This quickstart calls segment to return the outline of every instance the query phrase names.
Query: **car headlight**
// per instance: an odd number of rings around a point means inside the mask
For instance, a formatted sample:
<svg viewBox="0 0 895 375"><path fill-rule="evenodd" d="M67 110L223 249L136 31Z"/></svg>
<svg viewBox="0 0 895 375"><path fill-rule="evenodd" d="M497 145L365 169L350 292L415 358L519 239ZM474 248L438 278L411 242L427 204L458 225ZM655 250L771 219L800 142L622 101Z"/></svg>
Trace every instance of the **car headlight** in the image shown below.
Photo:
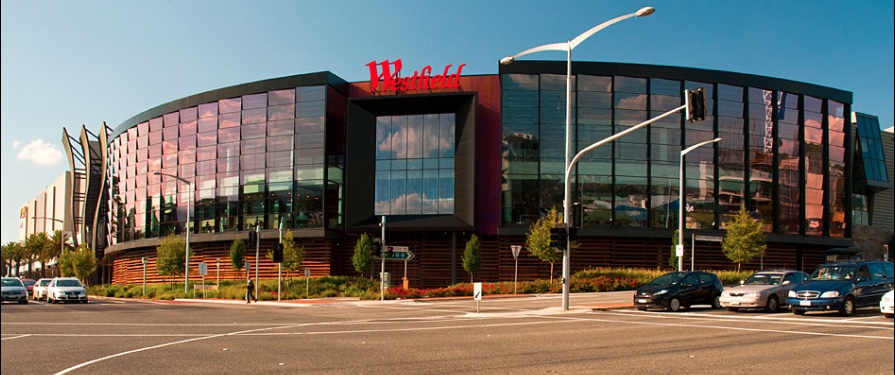
<svg viewBox="0 0 895 375"><path fill-rule="evenodd" d="M787 295L790 298L796 298L797 296L797 292L790 290Z"/></svg>
<svg viewBox="0 0 895 375"><path fill-rule="evenodd" d="M884 295L884 298L883 296L882 301L887 302L892 302L894 298L893 297L892 295L886 294L888 295Z"/></svg>
<svg viewBox="0 0 895 375"><path fill-rule="evenodd" d="M840 296L840 295L838 291L829 291L822 293L820 296L820 298L836 298Z"/></svg>
<svg viewBox="0 0 895 375"><path fill-rule="evenodd" d="M661 290L653 294L654 295L663 295L667 293L669 291L666 289L662 289L664 290Z"/></svg>

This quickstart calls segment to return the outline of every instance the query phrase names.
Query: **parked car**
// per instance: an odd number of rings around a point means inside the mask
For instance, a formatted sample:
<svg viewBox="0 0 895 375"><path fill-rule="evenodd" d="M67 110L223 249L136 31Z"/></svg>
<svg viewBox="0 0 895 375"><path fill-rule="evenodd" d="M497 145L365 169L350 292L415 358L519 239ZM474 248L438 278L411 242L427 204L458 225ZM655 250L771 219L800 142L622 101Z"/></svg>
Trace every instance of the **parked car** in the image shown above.
<svg viewBox="0 0 895 375"><path fill-rule="evenodd" d="M36 282L34 279L28 278L23 278L21 279L26 289L26 293L30 296L32 292L33 288L33 287Z"/></svg>
<svg viewBox="0 0 895 375"><path fill-rule="evenodd" d="M28 304L28 298L26 289L21 279L14 277L2 277L2 290L0 290L2 294L2 301L15 301L21 304Z"/></svg>
<svg viewBox="0 0 895 375"><path fill-rule="evenodd" d="M812 280L807 283L794 287L788 294L787 302L790 306L790 310L795 314L800 315L810 311L837 311L844 316L850 316L854 314L856 308L864 307L877 306L886 292L892 289L895 282L895 267L892 262L878 261L854 261L822 264L811 276Z"/></svg>
<svg viewBox="0 0 895 375"><path fill-rule="evenodd" d="M681 307L689 309L691 305L702 304L709 304L714 308L721 308L720 297L723 291L723 286L716 274L705 272L672 272L661 276L638 288L634 295L634 306L639 310L644 310L652 308L662 308L674 312L679 311Z"/></svg>
<svg viewBox="0 0 895 375"><path fill-rule="evenodd" d="M737 285L725 289L720 298L721 305L729 310L734 311L744 308L762 308L769 312L776 312L782 303L785 307L788 292L795 286L810 280L810 276L805 272L793 270L780 270L778 271L761 271L757 272Z"/></svg>
<svg viewBox="0 0 895 375"><path fill-rule="evenodd" d="M33 287L31 295L32 295L32 299L37 300L42 300L46 298L47 292L47 287L52 280L51 278L41 278L36 281Z"/></svg>
<svg viewBox="0 0 895 375"><path fill-rule="evenodd" d="M893 302L895 302L895 290L891 290L885 294L882 298L880 302L880 311L885 317L890 318L895 318L895 307L893 307Z"/></svg>
<svg viewBox="0 0 895 375"><path fill-rule="evenodd" d="M51 280L51 281L47 288L47 302L51 303L62 302L68 302L70 301L84 303L88 303L87 291L78 279L67 277L58 277Z"/></svg>

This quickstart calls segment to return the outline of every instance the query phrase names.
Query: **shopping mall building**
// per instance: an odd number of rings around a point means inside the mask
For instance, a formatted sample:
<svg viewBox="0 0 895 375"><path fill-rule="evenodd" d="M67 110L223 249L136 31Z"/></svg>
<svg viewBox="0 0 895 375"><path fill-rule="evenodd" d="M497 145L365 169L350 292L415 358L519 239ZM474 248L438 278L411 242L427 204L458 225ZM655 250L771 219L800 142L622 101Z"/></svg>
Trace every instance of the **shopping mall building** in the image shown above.
<svg viewBox="0 0 895 375"><path fill-rule="evenodd" d="M276 277L277 265L263 256L287 229L307 253L303 264L314 275L357 275L351 260L357 240L364 233L379 237L383 218L387 245L407 246L415 255L405 268L412 287L434 287L469 280L460 259L470 235L480 236L483 266L476 280L513 280L515 263L510 245L523 245L530 226L552 208L563 210L567 67L565 61L519 61L499 68L498 74L464 75L462 62L446 66L401 66L401 60L374 61L357 69L371 73L368 81L348 82L329 72L317 72L242 84L196 94L148 109L114 128L81 129L79 136L63 135L73 172L65 220L103 260L102 281L118 283L140 283L145 257L149 280L161 280L153 266L160 237L190 231L190 279L199 280L198 264L206 262L213 276L219 263L221 278L245 277L230 268L230 246L237 237L248 239L248 230L261 227L261 276ZM584 155L571 174L572 217L580 227L580 245L571 254L571 272L594 266L667 268L679 211L679 169L682 148L719 137L723 139L687 153L684 169L686 265L701 269L729 269L735 266L724 256L719 241L734 214L744 205L767 232L767 253L744 268L796 268L810 271L825 259L825 249L858 246L857 237L882 237L862 255L883 258L880 244L892 234L892 136L881 133L877 117L852 113L852 92L800 82L747 74L687 68L613 63L575 62L572 69L571 138L574 152L684 104L683 89L706 88L708 115L704 122L690 123L679 112ZM548 277L551 267L523 250L518 261L519 280ZM404 275L405 262L387 262L385 270L398 277ZM858 228L884 228L882 235L862 235ZM254 247L246 251L254 264Z"/></svg>

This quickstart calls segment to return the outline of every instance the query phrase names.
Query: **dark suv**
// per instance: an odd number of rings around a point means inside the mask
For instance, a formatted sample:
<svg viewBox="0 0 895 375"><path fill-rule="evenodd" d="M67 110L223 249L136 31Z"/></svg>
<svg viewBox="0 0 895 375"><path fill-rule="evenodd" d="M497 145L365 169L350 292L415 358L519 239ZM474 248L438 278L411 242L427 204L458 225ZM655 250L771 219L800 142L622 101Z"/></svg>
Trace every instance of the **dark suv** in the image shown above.
<svg viewBox="0 0 895 375"><path fill-rule="evenodd" d="M851 316L858 307L878 306L882 296L892 288L895 281L895 268L891 262L879 261L853 261L822 264L812 275L810 282L794 287L788 294L787 302L793 314L802 315L809 311L837 311L844 316Z"/></svg>
<svg viewBox="0 0 895 375"><path fill-rule="evenodd" d="M634 296L634 306L639 310L645 310L649 308L663 308L673 312L679 311L681 307L688 308L692 305L699 304L709 304L716 309L721 308L720 297L723 291L723 286L716 274L705 272L671 272L655 279L649 283L638 288Z"/></svg>

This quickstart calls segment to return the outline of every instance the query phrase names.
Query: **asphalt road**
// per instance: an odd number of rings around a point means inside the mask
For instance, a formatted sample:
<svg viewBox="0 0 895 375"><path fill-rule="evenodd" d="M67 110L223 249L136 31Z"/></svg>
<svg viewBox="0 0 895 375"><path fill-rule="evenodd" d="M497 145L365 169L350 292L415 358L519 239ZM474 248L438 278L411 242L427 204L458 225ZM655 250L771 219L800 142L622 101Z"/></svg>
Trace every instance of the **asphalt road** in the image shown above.
<svg viewBox="0 0 895 375"><path fill-rule="evenodd" d="M483 374L608 373L615 374L832 373L889 374L893 372L893 320L882 317L876 309L863 309L850 319L828 314L793 315L787 312L772 314L756 311L735 313L701 306L679 313L653 311L643 312L620 306L631 303L631 292L572 294L570 311L562 311L559 295L485 299L478 304L469 298L420 301L369 301L327 300L296 303L258 303L187 301L153 302L126 300L92 300L90 304L50 305L43 302L2 306L2 374L256 374L260 373L367 374Z"/></svg>

